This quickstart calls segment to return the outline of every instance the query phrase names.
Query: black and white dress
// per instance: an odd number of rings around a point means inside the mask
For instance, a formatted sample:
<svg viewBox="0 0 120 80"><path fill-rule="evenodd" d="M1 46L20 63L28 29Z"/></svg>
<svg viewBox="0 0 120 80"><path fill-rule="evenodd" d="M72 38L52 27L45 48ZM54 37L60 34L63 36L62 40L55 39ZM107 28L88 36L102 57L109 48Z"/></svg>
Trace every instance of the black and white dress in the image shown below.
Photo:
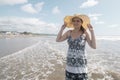
<svg viewBox="0 0 120 80"><path fill-rule="evenodd" d="M73 39L72 40L71 33L67 40L69 48L68 46L67 56L66 67L66 73L65 71L66 75L65 80L88 80L87 69L87 61L86 56L85 52L86 54L85 48L86 40L86 36L84 33L82 34L78 37L79 38Z"/></svg>

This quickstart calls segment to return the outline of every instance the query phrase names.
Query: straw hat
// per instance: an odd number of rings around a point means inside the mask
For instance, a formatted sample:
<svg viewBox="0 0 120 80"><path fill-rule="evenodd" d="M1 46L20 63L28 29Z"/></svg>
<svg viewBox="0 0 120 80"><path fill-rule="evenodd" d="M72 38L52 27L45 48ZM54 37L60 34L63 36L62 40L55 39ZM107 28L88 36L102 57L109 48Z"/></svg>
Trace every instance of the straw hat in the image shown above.
<svg viewBox="0 0 120 80"><path fill-rule="evenodd" d="M72 23L72 18L77 17L83 20L83 24L82 25L84 29L87 29L87 24L90 24L90 20L88 16L86 15L75 14L74 16L65 16L64 21L64 22L67 26L69 28L74 28L73 24Z"/></svg>

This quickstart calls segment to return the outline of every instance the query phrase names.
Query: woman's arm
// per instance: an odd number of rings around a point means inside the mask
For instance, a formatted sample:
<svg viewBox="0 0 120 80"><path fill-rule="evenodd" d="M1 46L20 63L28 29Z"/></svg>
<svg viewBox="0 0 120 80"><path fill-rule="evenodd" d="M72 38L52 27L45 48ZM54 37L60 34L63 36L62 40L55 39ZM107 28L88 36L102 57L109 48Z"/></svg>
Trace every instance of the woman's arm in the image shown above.
<svg viewBox="0 0 120 80"><path fill-rule="evenodd" d="M68 32L70 31L65 32L62 36L63 31L66 27L65 23L64 26L63 24L57 36L56 41L57 42L61 42L67 39L68 35Z"/></svg>
<svg viewBox="0 0 120 80"><path fill-rule="evenodd" d="M88 43L91 48L96 49L96 42L94 32L93 28L89 23L88 27L91 34L91 40L89 35L86 30L85 34L86 32L86 39Z"/></svg>

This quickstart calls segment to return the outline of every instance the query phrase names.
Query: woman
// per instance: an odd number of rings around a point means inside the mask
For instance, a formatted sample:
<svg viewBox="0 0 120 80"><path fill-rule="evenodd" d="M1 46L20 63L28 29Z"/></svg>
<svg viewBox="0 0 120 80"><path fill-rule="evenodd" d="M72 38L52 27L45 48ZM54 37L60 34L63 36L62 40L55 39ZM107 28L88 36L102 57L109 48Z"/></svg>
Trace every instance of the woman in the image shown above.
<svg viewBox="0 0 120 80"><path fill-rule="evenodd" d="M91 24L85 24L85 22L87 22L88 21L89 23L89 19L88 18L85 20L83 19L87 16L83 15L79 15L77 16L73 16L66 19L70 21L66 22L65 22L64 26L63 24L57 36L56 41L57 42L61 42L66 40L66 38L69 46L67 54L66 72L66 80L88 80L87 67L87 60L85 54L85 48L86 40L88 44L91 48L96 49L96 43L95 39L94 32L93 28ZM73 30L69 30L62 35L63 31L67 26L68 24L72 24L71 26L75 27L74 28ZM86 32L87 27L89 30L91 35L91 39L90 37L87 31ZM85 26L86 25L86 28Z"/></svg>

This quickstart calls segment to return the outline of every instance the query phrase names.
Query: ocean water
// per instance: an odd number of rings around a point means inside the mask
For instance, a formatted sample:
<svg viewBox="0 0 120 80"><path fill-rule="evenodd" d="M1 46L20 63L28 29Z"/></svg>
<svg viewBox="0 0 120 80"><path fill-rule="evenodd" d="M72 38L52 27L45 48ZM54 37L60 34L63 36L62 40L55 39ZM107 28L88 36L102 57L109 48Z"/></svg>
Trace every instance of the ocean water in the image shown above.
<svg viewBox="0 0 120 80"><path fill-rule="evenodd" d="M23 49L34 44L38 42L41 37L18 37L16 38L4 38L0 39L0 58L13 53Z"/></svg>
<svg viewBox="0 0 120 80"><path fill-rule="evenodd" d="M68 46L66 41L62 42L55 42L55 40L56 36L44 36L40 38L39 38L38 42L34 43L36 44L30 45L30 46L18 51L0 58L0 80L65 80L65 67L67 50ZM115 37L113 36L98 36L97 38L96 36L97 49L93 49L88 46L88 44L86 44L86 51L88 63L88 72L89 80L120 80L120 44L120 36ZM23 43L24 45L24 42Z"/></svg>

